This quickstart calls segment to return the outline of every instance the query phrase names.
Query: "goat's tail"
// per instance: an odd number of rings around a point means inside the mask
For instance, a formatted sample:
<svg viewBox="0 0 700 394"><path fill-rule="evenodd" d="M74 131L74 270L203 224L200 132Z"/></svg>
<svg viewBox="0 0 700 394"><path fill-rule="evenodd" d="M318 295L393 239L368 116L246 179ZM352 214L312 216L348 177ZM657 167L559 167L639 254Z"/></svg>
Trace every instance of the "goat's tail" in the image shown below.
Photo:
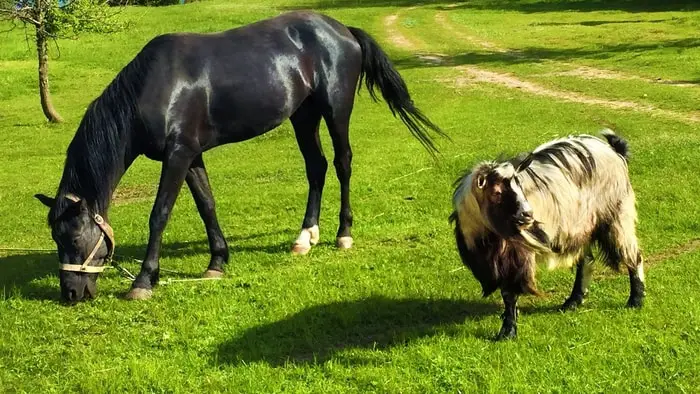
<svg viewBox="0 0 700 394"><path fill-rule="evenodd" d="M629 157L629 146L627 141L617 135L612 129L606 128L601 131L600 133L607 141L612 148L621 156L627 161Z"/></svg>

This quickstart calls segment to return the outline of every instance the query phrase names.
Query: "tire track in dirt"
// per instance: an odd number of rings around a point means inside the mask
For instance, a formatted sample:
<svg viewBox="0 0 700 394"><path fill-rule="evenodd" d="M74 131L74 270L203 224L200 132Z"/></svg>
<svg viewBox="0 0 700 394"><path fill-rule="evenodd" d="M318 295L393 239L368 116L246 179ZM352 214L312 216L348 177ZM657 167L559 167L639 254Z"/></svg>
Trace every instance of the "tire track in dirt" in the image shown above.
<svg viewBox="0 0 700 394"><path fill-rule="evenodd" d="M414 38L410 39L400 32L396 25L400 16L399 12L394 14L391 14L385 17L383 21L387 38L393 45L399 48L410 51L414 51L425 47L425 43L418 39ZM415 9L417 7L411 7L407 10Z"/></svg>
<svg viewBox="0 0 700 394"><path fill-rule="evenodd" d="M482 49L490 50L494 52L509 55L515 57L524 57L520 53L498 46L493 43L465 33L461 30L455 29L453 25L448 22L445 12L437 12L434 17L434 20L444 29L448 31L459 40L467 41Z"/></svg>
<svg viewBox="0 0 700 394"><path fill-rule="evenodd" d="M442 28L448 31L454 36L460 40L469 42L480 48L515 58L524 59L530 59L559 66L571 68L570 70L566 71L538 74L539 77L556 76L571 76L586 79L634 80L657 84L689 88L695 88L700 87L698 84L678 82L659 78L652 79L610 70L602 69L589 66L582 66L572 63L534 57L528 56L517 50L501 47L496 44L480 38L467 34L453 26L448 20L445 11L436 12L434 19Z"/></svg>
<svg viewBox="0 0 700 394"><path fill-rule="evenodd" d="M548 97L564 101L590 105L594 105L619 110L631 110L674 119L693 124L700 122L700 112L686 113L663 109L650 105L621 100L604 99L569 91L552 89L529 81L521 80L510 74L489 71L476 66L469 66L463 65L454 67L465 74L465 78L458 78L453 82L459 87L471 83L483 83L498 84L513 89L517 89L531 94ZM482 48L516 58L528 58L521 53L504 48L479 38L467 34L455 28L448 21L444 12L437 12L434 18L437 24L449 32L458 39L469 42ZM589 67L580 67L577 69L579 74L583 73L590 78L604 76L611 79L618 79L622 78L643 80L648 82L649 80L635 76L627 76L621 73ZM566 62L547 61L561 66L575 67L577 66Z"/></svg>
<svg viewBox="0 0 700 394"><path fill-rule="evenodd" d="M562 101L599 106L619 110L631 110L650 114L656 116L661 116L693 124L700 122L700 112L686 113L663 109L650 105L640 104L632 101L612 100L599 98L569 91L552 89L535 83L519 79L509 74L490 71L474 66L456 66L455 68L463 73L465 78L458 78L453 81L458 86L464 86L470 83L487 83L499 85L529 93L535 95L553 98Z"/></svg>

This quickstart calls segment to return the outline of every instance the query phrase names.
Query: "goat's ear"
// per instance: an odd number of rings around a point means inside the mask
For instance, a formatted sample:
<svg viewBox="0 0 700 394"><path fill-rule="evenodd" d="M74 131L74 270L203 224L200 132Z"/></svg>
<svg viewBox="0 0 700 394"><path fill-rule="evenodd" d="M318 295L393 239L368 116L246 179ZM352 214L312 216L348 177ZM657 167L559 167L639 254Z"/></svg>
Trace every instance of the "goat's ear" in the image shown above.
<svg viewBox="0 0 700 394"><path fill-rule="evenodd" d="M477 186L479 189L483 189L486 185L486 176L482 174L479 174L477 177Z"/></svg>
<svg viewBox="0 0 700 394"><path fill-rule="evenodd" d="M530 153L519 163L516 169L516 173L524 170L532 163L533 159L533 155L534 154Z"/></svg>
<svg viewBox="0 0 700 394"><path fill-rule="evenodd" d="M47 207L52 208L55 204L55 198L50 197L43 194L35 194L34 197L36 198Z"/></svg>

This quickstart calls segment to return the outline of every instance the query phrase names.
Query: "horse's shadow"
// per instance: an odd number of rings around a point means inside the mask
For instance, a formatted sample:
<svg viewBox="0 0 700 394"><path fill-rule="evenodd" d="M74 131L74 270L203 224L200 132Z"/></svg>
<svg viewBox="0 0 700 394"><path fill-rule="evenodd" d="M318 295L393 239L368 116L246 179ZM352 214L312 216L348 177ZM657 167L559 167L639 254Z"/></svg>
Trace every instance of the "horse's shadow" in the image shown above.
<svg viewBox="0 0 700 394"><path fill-rule="evenodd" d="M279 321L251 328L239 336L221 344L213 358L217 364L243 364L262 361L274 366L281 366L287 363L317 363L326 361L345 349L357 348L366 349L385 349L406 344L414 340L441 334L449 335L467 321L476 321L486 317L496 315L500 309L499 304L479 301L444 299L393 299L379 296L353 301L342 301L313 306Z"/></svg>
<svg viewBox="0 0 700 394"><path fill-rule="evenodd" d="M27 299L58 300L60 295L58 288L57 267L58 262L56 253L48 252L29 252L29 253L0 256L0 291L2 291L2 298L6 298L18 294ZM46 279L51 279L52 276L56 283L55 285L48 284Z"/></svg>
<svg viewBox="0 0 700 394"><path fill-rule="evenodd" d="M58 301L60 297L58 274L58 258L56 252L46 251L17 250L0 256L0 297L5 298L18 295L25 299L51 300ZM209 256L209 248L207 239L194 241L167 243L162 244L162 256L178 258L193 256L201 256L202 272L206 269ZM265 237L274 233L255 233L240 237L228 237L231 256L237 252L248 251L268 253L280 253L288 250L291 244L284 243L260 244L252 246L237 245L241 241ZM140 265L135 259L142 259L146 248L146 244L117 244L115 260L122 265L129 265L128 269L136 268L136 274ZM181 278L190 278L201 277L201 272L195 273L180 272L168 269L167 276ZM167 267L160 266L165 271Z"/></svg>

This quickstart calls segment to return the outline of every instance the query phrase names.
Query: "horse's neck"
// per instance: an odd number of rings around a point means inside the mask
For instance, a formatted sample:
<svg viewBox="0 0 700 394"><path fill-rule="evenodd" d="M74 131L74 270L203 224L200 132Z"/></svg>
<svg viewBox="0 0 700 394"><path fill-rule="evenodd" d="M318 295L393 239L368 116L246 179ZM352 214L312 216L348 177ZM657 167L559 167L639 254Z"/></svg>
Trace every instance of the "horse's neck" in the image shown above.
<svg viewBox="0 0 700 394"><path fill-rule="evenodd" d="M115 191L122 177L138 155L131 153L127 148L123 156L113 163L113 167L105 170L106 173L102 174L102 179L106 182L100 183L93 180L81 179L81 175L89 173L86 168L66 168L59 189L58 197L62 196L71 200L85 200L91 212L98 213L106 219L114 191ZM81 161L72 161L66 165L80 166Z"/></svg>

